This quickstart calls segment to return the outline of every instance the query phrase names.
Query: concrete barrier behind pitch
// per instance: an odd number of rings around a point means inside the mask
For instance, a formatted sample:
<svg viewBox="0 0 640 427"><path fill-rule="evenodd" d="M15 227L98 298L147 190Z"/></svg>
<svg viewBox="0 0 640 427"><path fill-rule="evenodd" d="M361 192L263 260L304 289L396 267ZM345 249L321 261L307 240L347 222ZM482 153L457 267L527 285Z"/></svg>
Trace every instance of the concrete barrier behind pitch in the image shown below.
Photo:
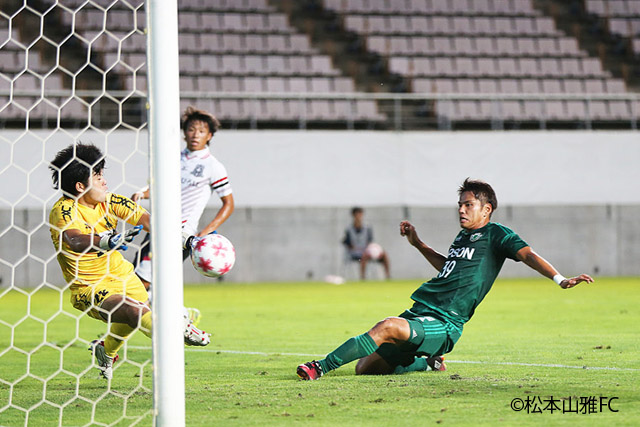
<svg viewBox="0 0 640 427"><path fill-rule="evenodd" d="M232 241L237 251L236 266L224 279L231 282L322 280L328 274L341 274L344 270L344 247L339 243L350 220L349 208L301 207L297 208L239 208L219 232ZM636 226L637 206L590 206L552 207L500 206L493 219L512 228L539 253L552 263L566 276L584 272L598 276L640 276L640 245L640 229ZM407 218L415 224L422 239L444 254L459 230L455 208L396 207L368 207L365 211L365 221L374 227L374 239L389 253L393 278L411 278L421 282L435 276L436 272L399 234L398 223ZM64 285L46 225L42 225L42 210L19 210L14 213L15 227L4 234L0 248L0 258L14 265L0 264L0 286L7 287L13 278L16 286L34 287L41 284L44 276L49 284L59 287ZM506 261L501 277L530 277L538 274L521 263ZM184 264L185 283L216 283L211 279L200 276L187 260ZM0 211L0 223L8 224L11 211ZM216 208L208 208L204 217L212 218ZM124 255L131 260L135 250L130 249ZM29 235L15 228L31 231Z"/></svg>

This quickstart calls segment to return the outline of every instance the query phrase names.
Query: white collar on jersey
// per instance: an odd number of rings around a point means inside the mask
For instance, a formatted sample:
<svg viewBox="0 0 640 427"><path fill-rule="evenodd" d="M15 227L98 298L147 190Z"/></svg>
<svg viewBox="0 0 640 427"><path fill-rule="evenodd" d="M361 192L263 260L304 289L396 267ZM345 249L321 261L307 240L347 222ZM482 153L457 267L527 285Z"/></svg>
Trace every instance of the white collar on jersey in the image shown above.
<svg viewBox="0 0 640 427"><path fill-rule="evenodd" d="M183 150L183 154L188 158L198 157L199 158L205 158L209 156L210 154L209 147L207 146L201 150L194 151L190 151L187 147Z"/></svg>

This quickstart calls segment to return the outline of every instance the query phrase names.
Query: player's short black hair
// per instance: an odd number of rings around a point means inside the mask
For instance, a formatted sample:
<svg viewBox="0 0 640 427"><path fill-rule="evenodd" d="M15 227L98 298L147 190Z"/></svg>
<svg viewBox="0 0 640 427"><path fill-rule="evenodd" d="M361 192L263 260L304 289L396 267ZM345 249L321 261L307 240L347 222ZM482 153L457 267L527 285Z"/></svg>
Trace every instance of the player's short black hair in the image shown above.
<svg viewBox="0 0 640 427"><path fill-rule="evenodd" d="M351 212L352 216L355 216L356 213L363 213L364 211L362 207L356 206L351 209Z"/></svg>
<svg viewBox="0 0 640 427"><path fill-rule="evenodd" d="M458 190L459 197L463 192L469 191L473 193L476 199L480 200L483 205L487 203L491 204L493 211L497 210L498 204L497 197L491 185L483 181L479 180L473 180L467 177Z"/></svg>
<svg viewBox="0 0 640 427"><path fill-rule="evenodd" d="M216 133L220 128L221 124L216 117L206 111L198 109L192 106L188 106L181 118L183 132L185 133L191 122L196 121L201 121L207 124L212 135Z"/></svg>
<svg viewBox="0 0 640 427"><path fill-rule="evenodd" d="M104 155L100 149L92 144L84 144L80 142L71 145L59 151L51 162L49 168L52 173L52 178L55 190L61 188L65 193L75 196L79 194L76 188L76 183L80 182L87 186L89 185L89 180L92 175L102 173L105 165L105 160Z"/></svg>

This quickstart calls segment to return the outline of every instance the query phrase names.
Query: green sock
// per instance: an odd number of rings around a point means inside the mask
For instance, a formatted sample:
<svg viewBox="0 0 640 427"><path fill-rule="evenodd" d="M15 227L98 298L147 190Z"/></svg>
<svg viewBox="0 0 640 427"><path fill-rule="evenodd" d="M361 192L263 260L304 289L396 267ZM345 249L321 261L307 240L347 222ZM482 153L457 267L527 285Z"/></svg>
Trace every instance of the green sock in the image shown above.
<svg viewBox="0 0 640 427"><path fill-rule="evenodd" d="M413 363L407 366L403 366L399 365L394 369L394 374L399 374L408 372L421 371L426 371L432 369L428 366L426 358L420 357L416 357Z"/></svg>
<svg viewBox="0 0 640 427"><path fill-rule="evenodd" d="M336 349L327 355L325 359L318 361L324 373L326 373L352 361L356 360L374 353L379 347L367 332L359 336L352 337Z"/></svg>

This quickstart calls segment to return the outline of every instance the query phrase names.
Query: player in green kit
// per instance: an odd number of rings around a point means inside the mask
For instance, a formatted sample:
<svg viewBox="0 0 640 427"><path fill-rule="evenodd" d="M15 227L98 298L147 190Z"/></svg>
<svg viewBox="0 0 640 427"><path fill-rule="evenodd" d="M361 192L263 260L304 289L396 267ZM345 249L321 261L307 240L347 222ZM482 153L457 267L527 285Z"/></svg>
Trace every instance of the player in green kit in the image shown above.
<svg viewBox="0 0 640 427"><path fill-rule="evenodd" d="M413 294L414 306L397 317L389 317L379 322L366 333L349 339L321 360L304 363L298 366L297 373L303 380L314 380L347 363L357 360L356 373L361 375L402 373L412 371L445 370L443 355L451 351L461 335L464 325L472 316L475 309L489 291L507 258L522 262L558 284L563 289L571 288L582 282L592 283L593 279L585 273L567 280L551 264L537 254L514 232L501 224L490 222L491 215L498 207L497 199L494 191L490 185L482 181L466 179L459 189L458 213L461 230L445 255L434 250L420 240L414 226L408 221L400 222L400 234L407 237L408 242L419 250L431 265L439 271L436 277L422 284Z"/></svg>

